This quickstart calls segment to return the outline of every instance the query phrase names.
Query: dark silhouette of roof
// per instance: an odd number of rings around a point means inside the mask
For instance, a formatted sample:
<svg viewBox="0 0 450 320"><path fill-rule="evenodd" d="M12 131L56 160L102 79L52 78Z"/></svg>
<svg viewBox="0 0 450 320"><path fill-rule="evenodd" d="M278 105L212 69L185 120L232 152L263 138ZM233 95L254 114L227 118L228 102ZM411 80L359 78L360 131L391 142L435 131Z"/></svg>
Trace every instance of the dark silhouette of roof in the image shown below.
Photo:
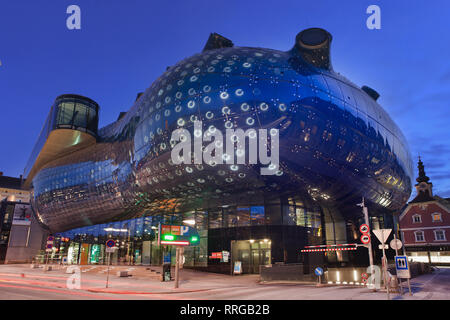
<svg viewBox="0 0 450 320"><path fill-rule="evenodd" d="M17 189L21 189L21 183L22 179L20 178L11 177L0 175L0 187L4 188Z"/></svg>
<svg viewBox="0 0 450 320"><path fill-rule="evenodd" d="M418 193L418 195L409 203L417 203L424 202L435 201L438 199L436 199L432 196L430 196L428 192L424 192L422 191Z"/></svg>
<svg viewBox="0 0 450 320"><path fill-rule="evenodd" d="M204 51L222 48L229 47L233 47L234 45L232 41L216 33L211 33L203 50Z"/></svg>

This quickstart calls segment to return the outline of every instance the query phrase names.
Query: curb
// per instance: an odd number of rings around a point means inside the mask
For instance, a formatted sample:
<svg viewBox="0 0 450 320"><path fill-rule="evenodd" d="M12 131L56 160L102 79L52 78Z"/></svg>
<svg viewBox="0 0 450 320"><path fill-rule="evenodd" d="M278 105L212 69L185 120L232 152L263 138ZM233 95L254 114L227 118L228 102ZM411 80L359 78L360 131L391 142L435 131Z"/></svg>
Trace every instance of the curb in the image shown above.
<svg viewBox="0 0 450 320"><path fill-rule="evenodd" d="M211 290L213 289L199 289L193 290L177 291L173 291L153 292L131 291L117 291L102 289L85 289L85 291L87 291L97 293L101 293L122 294L142 295L149 294L174 294L187 293L202 292Z"/></svg>

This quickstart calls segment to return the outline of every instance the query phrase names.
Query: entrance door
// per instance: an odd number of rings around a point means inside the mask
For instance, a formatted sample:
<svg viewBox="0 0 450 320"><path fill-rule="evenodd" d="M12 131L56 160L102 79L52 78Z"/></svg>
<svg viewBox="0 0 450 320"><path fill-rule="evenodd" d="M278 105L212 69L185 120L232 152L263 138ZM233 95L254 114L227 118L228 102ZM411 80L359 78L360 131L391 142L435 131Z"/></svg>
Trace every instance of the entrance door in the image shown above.
<svg viewBox="0 0 450 320"><path fill-rule="evenodd" d="M270 241L266 240L254 240L250 241L249 240L245 241L235 241L233 244L232 260L234 264L235 261L241 261L242 265L242 269L243 273L249 273L258 274L261 265L267 265L271 263L271 245Z"/></svg>
<svg viewBox="0 0 450 320"><path fill-rule="evenodd" d="M260 250L258 249L252 249L252 259L251 264L252 262L251 269L251 273L259 273L259 267L261 259L260 258Z"/></svg>

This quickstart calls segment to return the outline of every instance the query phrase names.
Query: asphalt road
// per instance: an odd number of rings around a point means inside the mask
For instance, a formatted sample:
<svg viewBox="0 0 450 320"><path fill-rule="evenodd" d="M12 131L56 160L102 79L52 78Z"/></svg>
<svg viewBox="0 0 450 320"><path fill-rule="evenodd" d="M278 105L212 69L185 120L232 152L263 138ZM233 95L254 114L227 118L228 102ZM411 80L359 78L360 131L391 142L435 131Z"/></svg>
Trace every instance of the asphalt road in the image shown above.
<svg viewBox="0 0 450 320"><path fill-rule="evenodd" d="M386 300L386 292L373 292L364 287L338 286L331 286L317 287L313 285L308 285L292 283L278 284L258 284L256 276L238 277L200 273L186 273L185 280L181 280L179 289L173 289L173 283L162 283L156 280L111 277L110 288L105 289L105 274L84 274L81 289L67 289L67 282L69 275L60 272L46 273L40 270L31 272L25 269L14 269L10 267L0 267L0 300L100 300L123 299L192 300L296 300ZM413 296L394 294L390 296L395 300L414 300L441 299L450 300L450 268L440 268L436 273L421 276L412 280ZM110 292L101 292L105 290Z"/></svg>

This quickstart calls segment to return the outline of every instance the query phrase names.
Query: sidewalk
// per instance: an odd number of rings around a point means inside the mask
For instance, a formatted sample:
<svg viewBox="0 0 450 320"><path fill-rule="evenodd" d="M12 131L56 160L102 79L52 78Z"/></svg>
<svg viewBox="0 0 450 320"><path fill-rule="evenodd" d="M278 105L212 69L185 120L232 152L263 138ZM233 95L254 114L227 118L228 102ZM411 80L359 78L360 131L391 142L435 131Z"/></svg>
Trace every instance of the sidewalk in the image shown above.
<svg viewBox="0 0 450 320"><path fill-rule="evenodd" d="M162 282L161 277L162 267L158 266L153 267L145 266L110 266L109 275L108 288L106 288L107 270L107 266L70 266L52 265L52 271L45 271L42 264L38 269L32 269L30 265L18 264L12 265L4 265L0 266L0 276L20 277L30 280L37 280L44 279L62 287L66 287L66 280L75 274L65 272L67 268L75 269L79 267L81 279L81 289L93 292L107 292L121 294L163 294L206 291L222 288L246 288L254 286L258 286L259 275L244 275L234 276L210 273L188 269L180 269L179 289L174 289L175 281ZM130 277L117 277L117 271L128 271ZM171 271L173 280L175 273L173 267Z"/></svg>
<svg viewBox="0 0 450 320"><path fill-rule="evenodd" d="M175 281L163 282L154 273L162 267L150 267L154 272L147 270L147 266L112 266L110 270L108 288L106 288L107 266L80 266L81 288L76 290L69 290L67 285L77 274L66 273L66 267L61 266L51 271L45 271L41 268L32 270L29 265L0 265L0 286L26 285L35 288L49 288L61 290L70 293L76 292L94 295L108 295L120 299L196 299L205 300L209 299L226 300L230 299L247 300L381 300L388 299L385 291L374 292L365 287L326 285L318 288L315 284L303 284L292 282L259 283L259 275L243 275L235 276L210 273L188 269L180 270L179 288L175 289ZM413 295L409 295L404 287L404 296L397 293L391 293L391 300L410 300L439 299L450 300L450 269L443 269L435 273L425 275L412 279L411 284ZM128 270L132 276L128 277L119 277L115 274L120 270ZM69 266L75 268L79 266Z"/></svg>

